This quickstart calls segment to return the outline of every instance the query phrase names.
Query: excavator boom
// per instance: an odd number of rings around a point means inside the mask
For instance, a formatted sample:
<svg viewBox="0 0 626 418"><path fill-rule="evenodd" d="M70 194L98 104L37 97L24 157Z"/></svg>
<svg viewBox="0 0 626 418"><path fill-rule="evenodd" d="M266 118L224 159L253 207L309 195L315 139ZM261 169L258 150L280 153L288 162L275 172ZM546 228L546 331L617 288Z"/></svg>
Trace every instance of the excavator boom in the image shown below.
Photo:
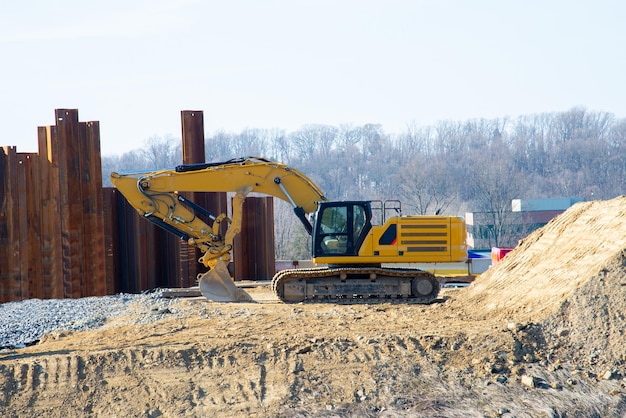
<svg viewBox="0 0 626 418"><path fill-rule="evenodd" d="M112 173L112 183L126 195L125 190L137 189L136 184L137 180L147 181L152 193L193 192L256 192L273 196L302 207L306 213L314 212L317 208L317 202L327 200L320 189L306 176L296 169L280 163L257 157L245 157L217 163L203 163L178 166L174 169L167 169L150 172L143 172L122 174ZM123 187L126 181L131 183L131 187Z"/></svg>

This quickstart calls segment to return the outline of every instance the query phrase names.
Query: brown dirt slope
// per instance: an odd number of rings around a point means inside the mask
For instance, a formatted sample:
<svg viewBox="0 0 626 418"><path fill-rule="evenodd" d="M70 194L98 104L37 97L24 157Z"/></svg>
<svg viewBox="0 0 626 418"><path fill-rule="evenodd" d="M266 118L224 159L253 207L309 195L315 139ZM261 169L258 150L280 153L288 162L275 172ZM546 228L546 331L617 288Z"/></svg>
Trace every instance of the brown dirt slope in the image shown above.
<svg viewBox="0 0 626 418"><path fill-rule="evenodd" d="M480 277L463 298L459 298L450 304L466 311L477 321L486 318L520 322L541 323L546 333L545 338L557 335L561 341L566 337L569 356L608 364L623 364L626 360L626 260L626 197L620 197L607 201L595 201L578 203L544 227L530 235L500 262Z"/></svg>
<svg viewBox="0 0 626 418"><path fill-rule="evenodd" d="M580 202L542 228L536 231L525 239L499 263L482 275L463 300L465 306L473 306L477 318L496 315L503 318L517 316L533 320L554 314L560 305L583 284L591 279L626 248L626 197L622 197L607 201Z"/></svg>
<svg viewBox="0 0 626 418"><path fill-rule="evenodd" d="M155 309L139 304L98 330L46 336L38 345L0 353L0 417L132 416L161 417L242 416L580 417L626 417L626 370L624 326L626 307L626 197L605 201L578 204L526 239L499 264L480 277L469 289L444 289L437 304L423 305L404 303L352 304L283 304L271 299L266 288L253 290L254 303L231 304L181 299L152 321Z"/></svg>

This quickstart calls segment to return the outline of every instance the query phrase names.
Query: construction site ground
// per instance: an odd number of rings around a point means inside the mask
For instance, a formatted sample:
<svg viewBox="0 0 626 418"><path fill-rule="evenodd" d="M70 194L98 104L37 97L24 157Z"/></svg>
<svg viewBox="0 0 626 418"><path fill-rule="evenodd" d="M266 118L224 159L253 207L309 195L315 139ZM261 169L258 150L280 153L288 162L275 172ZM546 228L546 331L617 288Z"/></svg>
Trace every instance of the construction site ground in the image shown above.
<svg viewBox="0 0 626 418"><path fill-rule="evenodd" d="M519 244L517 248L466 288L443 288L436 303L423 305L400 302L280 304L264 286L247 289L254 300L248 303L216 303L197 298L178 298L158 322L144 322L141 318L150 315L150 307L138 306L96 330L72 333L62 332L46 336L36 345L0 353L0 415L10 417L38 416L53 417L92 416L112 417L313 416L509 417L626 417L626 197L611 200L579 203Z"/></svg>

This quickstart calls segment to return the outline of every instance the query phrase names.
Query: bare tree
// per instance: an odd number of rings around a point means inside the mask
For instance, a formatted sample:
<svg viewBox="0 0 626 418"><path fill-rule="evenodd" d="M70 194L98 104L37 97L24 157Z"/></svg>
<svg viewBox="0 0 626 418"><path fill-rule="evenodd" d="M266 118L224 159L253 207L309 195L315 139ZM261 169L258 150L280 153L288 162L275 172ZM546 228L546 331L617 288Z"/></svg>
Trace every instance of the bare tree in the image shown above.
<svg viewBox="0 0 626 418"><path fill-rule="evenodd" d="M576 139L582 139L595 138L597 139L604 138L609 131L610 126L613 119L613 115L603 112L588 112L585 108L579 107L575 107L566 112L558 114L554 117L554 121L551 133L555 142L560 143Z"/></svg>
<svg viewBox="0 0 626 418"><path fill-rule="evenodd" d="M110 179L110 174L115 171L120 171L120 165L119 163L120 157L115 155L113 156L102 156L101 161L102 177L103 187L113 187Z"/></svg>
<svg viewBox="0 0 626 418"><path fill-rule="evenodd" d="M433 154L433 147L432 149L433 142L432 135L433 129L430 127L419 127L414 124L410 124L405 132L403 132L396 136L394 142L398 157L401 159L397 162L401 165L408 163L414 159L417 154Z"/></svg>
<svg viewBox="0 0 626 418"><path fill-rule="evenodd" d="M336 140L337 132L337 128L329 125L314 124L310 124L304 126L300 129L290 134L289 137L293 147L297 154L298 159L303 160L307 160L315 155L319 155L325 158L331 151Z"/></svg>
<svg viewBox="0 0 626 418"><path fill-rule="evenodd" d="M275 239L275 254L277 259L286 260L297 260L310 258L310 239L302 224L296 217L290 204L279 199L275 199L274 210L275 219L274 223Z"/></svg>
<svg viewBox="0 0 626 418"><path fill-rule="evenodd" d="M146 161L145 156L141 150L134 150L125 153L120 156L117 162L119 171L134 171L145 170L149 169L150 163Z"/></svg>
<svg viewBox="0 0 626 418"><path fill-rule="evenodd" d="M491 149L488 155L480 154L473 157L482 164L477 165L469 176L467 184L473 195L476 208L475 212L482 212L488 221L485 226L486 230L487 246L515 246L517 235L514 231L517 217L512 211L511 204L512 200L519 197L520 192L524 190L523 174L512 171L512 162L509 151L503 145L498 149Z"/></svg>
<svg viewBox="0 0 626 418"><path fill-rule="evenodd" d="M249 156L264 156L268 149L267 132L260 129L245 129L238 134L233 136L230 146L231 151L238 157Z"/></svg>
<svg viewBox="0 0 626 418"><path fill-rule="evenodd" d="M274 159L278 161L286 164L290 164L291 158L291 145L284 131L278 129L275 129L268 131L269 151L268 157Z"/></svg>
<svg viewBox="0 0 626 418"><path fill-rule="evenodd" d="M182 163L182 145L181 140L170 136L162 137L156 136L152 136L145 141L144 146L139 152L145 161L146 165L146 168L156 169L172 167L178 164Z"/></svg>
<svg viewBox="0 0 626 418"><path fill-rule="evenodd" d="M242 156L236 153L233 146L235 139L235 135L231 133L227 133L223 131L219 131L214 134L205 140L205 151L206 161L209 162L223 161Z"/></svg>
<svg viewBox="0 0 626 418"><path fill-rule="evenodd" d="M400 177L399 198L402 200L404 208L409 207L412 213L423 215L428 214L443 214L456 198L456 192L454 189L454 183L448 165L440 160L420 155L415 158L412 162L402 167Z"/></svg>
<svg viewBox="0 0 626 418"><path fill-rule="evenodd" d="M348 124L340 125L340 130L338 136L338 146L344 151L348 151L353 149L360 143L363 138L362 133L362 129L358 127L354 127Z"/></svg>
<svg viewBox="0 0 626 418"><path fill-rule="evenodd" d="M462 126L459 122L442 121L436 124L436 143L435 150L437 154L451 155L460 153L465 151L462 134Z"/></svg>

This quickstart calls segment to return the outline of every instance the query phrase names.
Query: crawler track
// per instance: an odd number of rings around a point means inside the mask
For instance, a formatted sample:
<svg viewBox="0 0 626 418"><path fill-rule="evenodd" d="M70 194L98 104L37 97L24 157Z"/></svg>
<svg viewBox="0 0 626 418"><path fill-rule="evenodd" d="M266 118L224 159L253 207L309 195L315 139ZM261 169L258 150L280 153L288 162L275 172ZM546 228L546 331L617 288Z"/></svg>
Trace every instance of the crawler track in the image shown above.
<svg viewBox="0 0 626 418"><path fill-rule="evenodd" d="M440 286L438 280L430 273L422 270L373 267L342 267L336 268L321 267L305 269L291 269L278 272L274 277L272 283L272 290L280 300L289 303L308 301L319 302L360 302L391 301L400 300L409 302L426 304L434 301L439 293Z"/></svg>

